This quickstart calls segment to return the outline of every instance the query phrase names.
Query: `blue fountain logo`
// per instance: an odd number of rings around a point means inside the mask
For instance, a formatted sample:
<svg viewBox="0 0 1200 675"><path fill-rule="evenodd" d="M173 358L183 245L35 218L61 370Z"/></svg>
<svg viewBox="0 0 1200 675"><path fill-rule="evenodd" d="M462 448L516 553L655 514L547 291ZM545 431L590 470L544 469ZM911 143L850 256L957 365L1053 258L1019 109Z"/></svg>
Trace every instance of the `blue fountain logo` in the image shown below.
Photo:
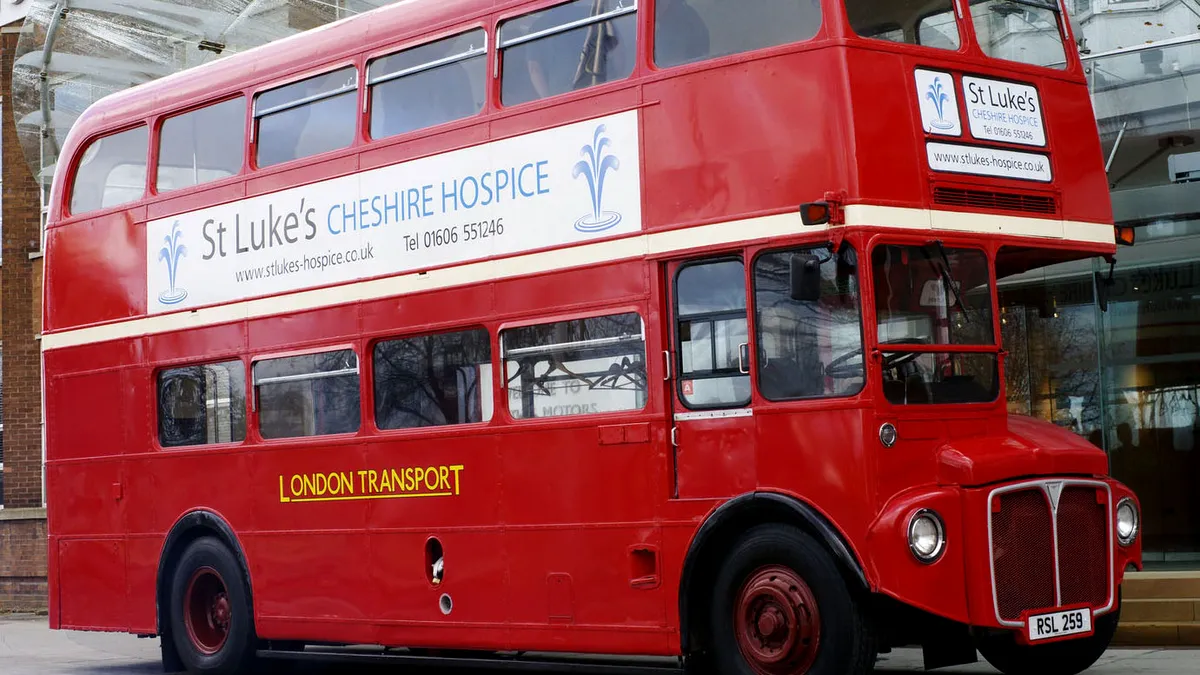
<svg viewBox="0 0 1200 675"><path fill-rule="evenodd" d="M172 305L180 303L187 297L188 293L185 289L176 287L177 273L180 260L187 255L187 249L180 241L182 234L179 230L179 223L177 220L173 225L170 233L164 238L165 246L160 250L158 259L166 263L169 277L169 289L159 294L159 302L166 305Z"/></svg>
<svg viewBox="0 0 1200 675"><path fill-rule="evenodd" d="M934 79L933 83L928 87L924 97L929 100L934 104L938 119L930 121L930 125L941 130L949 130L954 128L954 123L945 119L945 105L949 102L950 98L948 94L944 91L940 77Z"/></svg>
<svg viewBox="0 0 1200 675"><path fill-rule="evenodd" d="M581 154L585 159L574 165L573 177L577 179L582 175L587 179L592 201L592 212L580 218L574 225L579 232L590 233L600 232L613 228L623 219L620 213L603 210L603 199L605 179L608 172L619 170L620 162L614 154L606 154L606 150L612 145L610 139L605 136L606 126L602 124L595 129L592 144L582 147Z"/></svg>

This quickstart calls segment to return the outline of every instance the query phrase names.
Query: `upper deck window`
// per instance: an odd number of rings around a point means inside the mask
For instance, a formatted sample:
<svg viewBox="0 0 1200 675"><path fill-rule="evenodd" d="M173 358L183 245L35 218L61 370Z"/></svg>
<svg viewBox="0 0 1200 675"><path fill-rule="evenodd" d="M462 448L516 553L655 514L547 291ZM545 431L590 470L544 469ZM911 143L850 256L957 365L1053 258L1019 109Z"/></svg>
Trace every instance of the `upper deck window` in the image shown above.
<svg viewBox="0 0 1200 675"><path fill-rule="evenodd" d="M382 138L437 125L475 115L483 109L485 97L487 39L485 30L479 29L379 58L369 65L367 78L371 93L371 137Z"/></svg>
<svg viewBox="0 0 1200 675"><path fill-rule="evenodd" d="M957 50L962 45L955 15L952 0L937 0L930 2L923 0L844 0L852 29L859 35L870 38L951 50Z"/></svg>
<svg viewBox="0 0 1200 675"><path fill-rule="evenodd" d="M997 58L1043 66L1065 67L1066 59L1057 5L1050 0L971 0L971 13L980 47L985 54Z"/></svg>
<svg viewBox="0 0 1200 675"><path fill-rule="evenodd" d="M263 167L347 147L353 142L357 121L357 69L352 66L304 80L259 94L255 100L254 113L257 129L257 165Z"/></svg>
<svg viewBox="0 0 1200 675"><path fill-rule="evenodd" d="M156 184L158 191L163 192L197 185L235 175L241 171L244 159L245 119L245 97L239 97L167 119L162 125Z"/></svg>
<svg viewBox="0 0 1200 675"><path fill-rule="evenodd" d="M636 0L577 0L503 22L500 28L499 39L503 62L502 100L505 105L514 105L626 78L632 73L636 50Z"/></svg>
<svg viewBox="0 0 1200 675"><path fill-rule="evenodd" d="M654 58L658 66L667 67L810 39L816 35L822 23L820 0L741 0L735 3L724 0L657 0L655 7Z"/></svg>
<svg viewBox="0 0 1200 675"><path fill-rule="evenodd" d="M96 139L85 150L74 177L70 209L73 215L133 202L144 197L147 172L147 160L149 137L148 128L144 125L123 132Z"/></svg>

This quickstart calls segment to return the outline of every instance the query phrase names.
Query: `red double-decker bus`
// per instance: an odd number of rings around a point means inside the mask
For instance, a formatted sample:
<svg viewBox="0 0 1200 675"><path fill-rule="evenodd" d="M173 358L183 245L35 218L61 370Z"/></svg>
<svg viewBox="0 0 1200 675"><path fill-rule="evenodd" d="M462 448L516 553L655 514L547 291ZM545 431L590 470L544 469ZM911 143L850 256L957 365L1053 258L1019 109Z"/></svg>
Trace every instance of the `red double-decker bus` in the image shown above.
<svg viewBox="0 0 1200 675"><path fill-rule="evenodd" d="M1061 5L1044 0L573 0L409 0L112 96L86 111L65 145L54 181L46 254L44 347L51 626L160 636L165 665L200 673L236 673L267 656L421 658L447 653L522 662L515 653L675 656L686 666L757 675L864 673L891 646L921 644L930 668L985 658L1006 673L1078 673L1106 650L1118 620L1123 572L1141 565L1137 498L1109 476L1105 454L1062 428L1007 413L998 285L1070 260L1115 257L1117 240L1088 92ZM377 645L379 650L338 651L329 645Z"/></svg>

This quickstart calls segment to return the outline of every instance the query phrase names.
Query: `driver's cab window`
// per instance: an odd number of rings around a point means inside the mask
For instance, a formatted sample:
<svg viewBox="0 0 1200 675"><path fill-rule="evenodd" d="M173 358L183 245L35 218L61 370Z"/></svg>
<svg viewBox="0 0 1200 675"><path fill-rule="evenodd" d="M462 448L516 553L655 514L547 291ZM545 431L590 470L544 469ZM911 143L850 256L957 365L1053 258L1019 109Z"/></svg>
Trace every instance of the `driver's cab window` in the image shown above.
<svg viewBox="0 0 1200 675"><path fill-rule="evenodd" d="M945 247L937 241L924 245L878 245L872 251L877 338L882 357L884 397L895 404L984 402L994 400L998 393L997 354L955 351L955 346L995 346L989 261L983 250ZM946 345L946 351L910 351L905 347Z"/></svg>
<svg viewBox="0 0 1200 675"><path fill-rule="evenodd" d="M754 263L754 283L758 357L757 361L759 389L766 399L779 400L853 395L862 389L864 382L861 317L855 251L848 246L837 252L827 246L819 248L792 249L763 253Z"/></svg>
<svg viewBox="0 0 1200 675"><path fill-rule="evenodd" d="M952 0L844 0L852 29L862 37L950 50L957 50L962 46Z"/></svg>
<svg viewBox="0 0 1200 675"><path fill-rule="evenodd" d="M676 299L680 398L690 408L740 407L748 404L751 397L745 275L744 264L739 260L730 259L692 264L682 267L675 276Z"/></svg>

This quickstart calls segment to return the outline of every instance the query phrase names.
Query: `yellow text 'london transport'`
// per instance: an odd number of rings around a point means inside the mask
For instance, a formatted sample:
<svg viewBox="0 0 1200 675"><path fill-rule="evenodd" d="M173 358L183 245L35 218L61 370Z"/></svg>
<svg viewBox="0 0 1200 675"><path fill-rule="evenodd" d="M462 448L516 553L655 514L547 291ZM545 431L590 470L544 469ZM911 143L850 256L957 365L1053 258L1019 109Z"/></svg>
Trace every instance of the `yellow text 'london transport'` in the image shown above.
<svg viewBox="0 0 1200 675"><path fill-rule="evenodd" d="M442 466L372 469L340 472L279 475L279 495L281 503L325 502L376 499L450 497L460 495L460 475L464 465L442 465Z"/></svg>

